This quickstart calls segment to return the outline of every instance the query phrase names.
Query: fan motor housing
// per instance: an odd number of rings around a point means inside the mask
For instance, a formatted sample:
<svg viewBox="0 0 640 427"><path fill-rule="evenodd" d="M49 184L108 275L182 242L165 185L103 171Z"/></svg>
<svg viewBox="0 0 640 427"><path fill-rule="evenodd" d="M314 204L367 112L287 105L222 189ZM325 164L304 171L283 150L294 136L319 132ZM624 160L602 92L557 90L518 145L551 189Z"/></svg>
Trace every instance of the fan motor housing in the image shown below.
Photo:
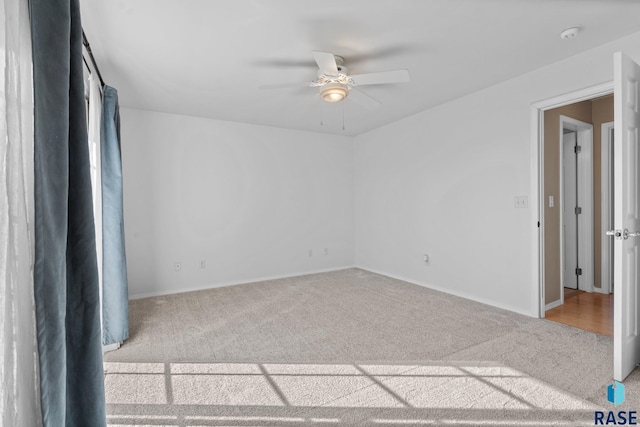
<svg viewBox="0 0 640 427"><path fill-rule="evenodd" d="M334 55L335 60L337 69L339 74L349 75L348 74L348 69L344 64L344 58L340 56L336 55ZM331 78L333 76L328 76L324 74L319 70L317 75L321 78L323 77L327 77Z"/></svg>

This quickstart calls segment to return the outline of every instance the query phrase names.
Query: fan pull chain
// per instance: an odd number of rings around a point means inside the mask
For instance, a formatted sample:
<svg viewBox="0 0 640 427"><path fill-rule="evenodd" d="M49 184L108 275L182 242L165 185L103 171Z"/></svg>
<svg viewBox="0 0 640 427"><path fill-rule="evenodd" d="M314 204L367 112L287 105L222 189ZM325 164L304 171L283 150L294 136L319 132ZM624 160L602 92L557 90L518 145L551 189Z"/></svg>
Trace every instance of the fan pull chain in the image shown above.
<svg viewBox="0 0 640 427"><path fill-rule="evenodd" d="M345 115L344 104L342 110L342 114L343 112L342 117L342 129L344 132L345 128Z"/></svg>
<svg viewBox="0 0 640 427"><path fill-rule="evenodd" d="M320 116L321 116L320 119L320 126L323 126L323 112L321 107Z"/></svg>

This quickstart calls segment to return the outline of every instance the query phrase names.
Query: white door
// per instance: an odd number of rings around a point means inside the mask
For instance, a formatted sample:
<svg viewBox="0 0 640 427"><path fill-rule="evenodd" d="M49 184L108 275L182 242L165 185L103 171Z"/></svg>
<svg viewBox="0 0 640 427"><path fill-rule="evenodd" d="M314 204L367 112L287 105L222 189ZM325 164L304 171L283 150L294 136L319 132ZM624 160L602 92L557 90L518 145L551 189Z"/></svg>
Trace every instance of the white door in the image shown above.
<svg viewBox="0 0 640 427"><path fill-rule="evenodd" d="M563 231L562 229L563 267L563 287L574 289L578 289L578 276L575 272L578 267L578 225L577 216L575 210L577 203L577 160L575 149L577 142L577 132L570 132L563 134L562 179L562 219Z"/></svg>
<svg viewBox="0 0 640 427"><path fill-rule="evenodd" d="M638 292L638 270L640 251L640 212L638 193L640 189L639 175L640 155L638 136L640 124L639 90L640 66L619 51L614 56L614 124L615 128L614 171L614 223L618 236L614 237L614 281L616 288L614 295L614 380L621 381L629 375L640 361L640 346L638 309L640 308L640 292Z"/></svg>

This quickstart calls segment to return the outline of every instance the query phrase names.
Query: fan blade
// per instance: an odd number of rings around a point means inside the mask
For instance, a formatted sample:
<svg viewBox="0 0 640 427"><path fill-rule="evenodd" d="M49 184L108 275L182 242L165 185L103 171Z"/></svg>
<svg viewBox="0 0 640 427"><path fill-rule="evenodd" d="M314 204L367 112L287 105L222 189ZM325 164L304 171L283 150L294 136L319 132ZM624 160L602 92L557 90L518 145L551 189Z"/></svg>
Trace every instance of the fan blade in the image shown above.
<svg viewBox="0 0 640 427"><path fill-rule="evenodd" d="M328 76L338 76L338 71L336 62L335 57L332 53L313 51L313 55L316 62L319 68L322 73Z"/></svg>
<svg viewBox="0 0 640 427"><path fill-rule="evenodd" d="M374 109L382 105L382 103L376 99L366 94L360 90L353 87L350 90L349 95L347 99L351 99L354 102L369 110Z"/></svg>
<svg viewBox="0 0 640 427"><path fill-rule="evenodd" d="M295 88L306 87L310 87L310 83L306 82L304 83L293 83L274 84L262 85L258 86L258 89L263 90L282 89Z"/></svg>
<svg viewBox="0 0 640 427"><path fill-rule="evenodd" d="M349 76L354 85L365 85L380 84L401 83L410 81L409 71L405 68L400 70L396 70L384 72L361 74Z"/></svg>
<svg viewBox="0 0 640 427"><path fill-rule="evenodd" d="M375 49L369 51L345 55L348 57L348 65L352 67L357 64L372 60L378 60L388 58L392 58L403 55L421 51L425 47L416 43L404 43L400 44L396 44L382 48Z"/></svg>
<svg viewBox="0 0 640 427"><path fill-rule="evenodd" d="M280 58L272 59L268 59L257 59L246 63L249 65L263 67L295 68L303 68L313 67L316 65L314 61L310 59L308 60L295 60Z"/></svg>

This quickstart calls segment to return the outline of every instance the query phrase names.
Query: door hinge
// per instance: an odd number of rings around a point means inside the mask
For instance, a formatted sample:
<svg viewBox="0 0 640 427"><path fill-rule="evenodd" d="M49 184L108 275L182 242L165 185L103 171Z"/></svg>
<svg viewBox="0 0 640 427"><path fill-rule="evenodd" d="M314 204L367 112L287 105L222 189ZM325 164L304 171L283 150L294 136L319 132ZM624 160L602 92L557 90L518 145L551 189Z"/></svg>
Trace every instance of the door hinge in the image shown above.
<svg viewBox="0 0 640 427"><path fill-rule="evenodd" d="M540 228L540 221L537 222L537 227Z"/></svg>
<svg viewBox="0 0 640 427"><path fill-rule="evenodd" d="M575 270L575 274L578 276L582 275L582 269L580 268L576 268Z"/></svg>
<svg viewBox="0 0 640 427"><path fill-rule="evenodd" d="M574 153L579 154L577 153L581 153L582 147L578 145L574 146Z"/></svg>
<svg viewBox="0 0 640 427"><path fill-rule="evenodd" d="M582 211L581 207L575 207L575 214L578 215L582 213Z"/></svg>

